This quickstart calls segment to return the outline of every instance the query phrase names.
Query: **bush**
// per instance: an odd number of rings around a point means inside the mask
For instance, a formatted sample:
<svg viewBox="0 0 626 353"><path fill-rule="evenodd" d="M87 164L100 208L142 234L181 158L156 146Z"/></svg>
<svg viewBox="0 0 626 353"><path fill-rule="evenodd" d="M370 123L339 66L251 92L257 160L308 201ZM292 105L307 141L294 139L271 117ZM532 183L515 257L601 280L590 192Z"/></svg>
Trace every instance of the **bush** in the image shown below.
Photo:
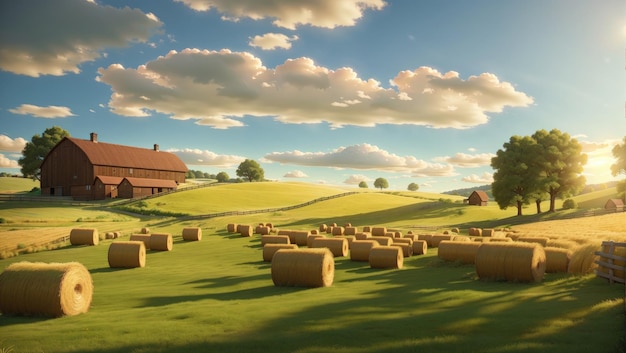
<svg viewBox="0 0 626 353"><path fill-rule="evenodd" d="M570 198L564 200L562 208L564 209L574 209L578 208L576 201Z"/></svg>

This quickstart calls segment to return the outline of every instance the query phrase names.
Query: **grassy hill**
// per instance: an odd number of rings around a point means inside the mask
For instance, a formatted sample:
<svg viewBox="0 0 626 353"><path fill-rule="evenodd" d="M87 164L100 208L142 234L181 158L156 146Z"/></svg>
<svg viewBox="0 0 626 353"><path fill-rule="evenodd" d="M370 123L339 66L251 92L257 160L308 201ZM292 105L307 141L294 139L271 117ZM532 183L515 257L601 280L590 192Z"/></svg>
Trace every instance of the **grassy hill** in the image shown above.
<svg viewBox="0 0 626 353"><path fill-rule="evenodd" d="M0 194L26 193L30 192L34 188L39 188L39 181L34 181L28 178L6 177L0 177Z"/></svg>

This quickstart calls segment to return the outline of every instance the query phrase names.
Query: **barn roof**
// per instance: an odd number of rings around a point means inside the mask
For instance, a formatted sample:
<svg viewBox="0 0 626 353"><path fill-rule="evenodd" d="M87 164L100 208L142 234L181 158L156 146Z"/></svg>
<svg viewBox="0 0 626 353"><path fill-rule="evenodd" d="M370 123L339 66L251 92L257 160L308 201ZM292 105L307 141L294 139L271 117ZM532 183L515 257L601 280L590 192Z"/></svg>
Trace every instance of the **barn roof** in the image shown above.
<svg viewBox="0 0 626 353"><path fill-rule="evenodd" d="M176 155L156 149L150 149L92 141L69 137L63 138L73 143L82 150L93 165L133 168L181 172L185 172L189 169Z"/></svg>
<svg viewBox="0 0 626 353"><path fill-rule="evenodd" d="M177 185L175 181L171 180L157 179L144 178L128 177L123 178L128 181L133 187L143 187L166 188L177 188Z"/></svg>
<svg viewBox="0 0 626 353"><path fill-rule="evenodd" d="M622 207L624 206L623 200L618 198L619 199L610 199L606 202L605 207L607 206L611 206Z"/></svg>
<svg viewBox="0 0 626 353"><path fill-rule="evenodd" d="M488 201L489 199L489 198L486 192L481 190L476 190L471 194L475 194L478 195L481 201Z"/></svg>
<svg viewBox="0 0 626 353"><path fill-rule="evenodd" d="M97 179L98 179L105 185L119 185L123 179L122 177L110 176L106 176L98 175L94 178Z"/></svg>

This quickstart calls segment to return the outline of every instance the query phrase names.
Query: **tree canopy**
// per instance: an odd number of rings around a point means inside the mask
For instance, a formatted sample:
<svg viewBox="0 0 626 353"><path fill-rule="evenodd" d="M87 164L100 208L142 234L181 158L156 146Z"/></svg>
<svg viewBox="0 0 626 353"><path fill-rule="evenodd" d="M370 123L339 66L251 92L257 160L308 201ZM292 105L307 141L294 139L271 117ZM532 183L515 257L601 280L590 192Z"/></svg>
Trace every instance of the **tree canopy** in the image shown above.
<svg viewBox="0 0 626 353"><path fill-rule="evenodd" d="M362 181L358 184L359 188L368 188L368 186L366 182L364 181Z"/></svg>
<svg viewBox="0 0 626 353"><path fill-rule="evenodd" d="M617 176L622 174L626 174L626 136L625 136L622 144L618 144L612 149L612 153L616 160L616 161L611 167L611 171L613 176ZM620 196L626 201L626 179L618 183L617 190Z"/></svg>
<svg viewBox="0 0 626 353"><path fill-rule="evenodd" d="M381 189L381 190L389 187L388 181L384 178L380 177L374 181L374 186L377 188Z"/></svg>
<svg viewBox="0 0 626 353"><path fill-rule="evenodd" d="M246 178L249 182L256 181L260 181L264 180L264 171L256 161L247 159L241 162L236 171L236 175L242 178Z"/></svg>
<svg viewBox="0 0 626 353"><path fill-rule="evenodd" d="M217 181L220 182L226 182L230 180L230 179L229 175L225 172L221 171L223 172L219 172L216 176Z"/></svg>
<svg viewBox="0 0 626 353"><path fill-rule="evenodd" d="M417 191L419 189L419 185L416 183L413 182L409 184L408 185L407 189L410 191Z"/></svg>
<svg viewBox="0 0 626 353"><path fill-rule="evenodd" d="M35 135L32 137L30 142L27 142L22 152L23 157L18 160L18 163L21 167L21 172L24 176L36 180L40 180L41 173L40 166L47 154L51 151L53 147L65 137L69 137L70 133L58 126L54 126L46 129L41 135Z"/></svg>

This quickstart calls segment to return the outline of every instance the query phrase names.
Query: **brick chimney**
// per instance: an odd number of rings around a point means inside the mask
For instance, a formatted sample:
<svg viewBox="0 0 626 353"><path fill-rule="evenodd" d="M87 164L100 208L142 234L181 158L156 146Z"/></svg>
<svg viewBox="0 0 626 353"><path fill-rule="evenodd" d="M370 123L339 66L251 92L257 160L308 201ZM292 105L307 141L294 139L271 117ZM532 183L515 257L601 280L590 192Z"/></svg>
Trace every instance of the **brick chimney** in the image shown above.
<svg viewBox="0 0 626 353"><path fill-rule="evenodd" d="M96 143L98 142L98 137L97 133L93 132L91 133L90 134L90 141Z"/></svg>
<svg viewBox="0 0 626 353"><path fill-rule="evenodd" d="M158 153L159 149L159 145L158 144L154 144L154 151L157 151Z"/></svg>

